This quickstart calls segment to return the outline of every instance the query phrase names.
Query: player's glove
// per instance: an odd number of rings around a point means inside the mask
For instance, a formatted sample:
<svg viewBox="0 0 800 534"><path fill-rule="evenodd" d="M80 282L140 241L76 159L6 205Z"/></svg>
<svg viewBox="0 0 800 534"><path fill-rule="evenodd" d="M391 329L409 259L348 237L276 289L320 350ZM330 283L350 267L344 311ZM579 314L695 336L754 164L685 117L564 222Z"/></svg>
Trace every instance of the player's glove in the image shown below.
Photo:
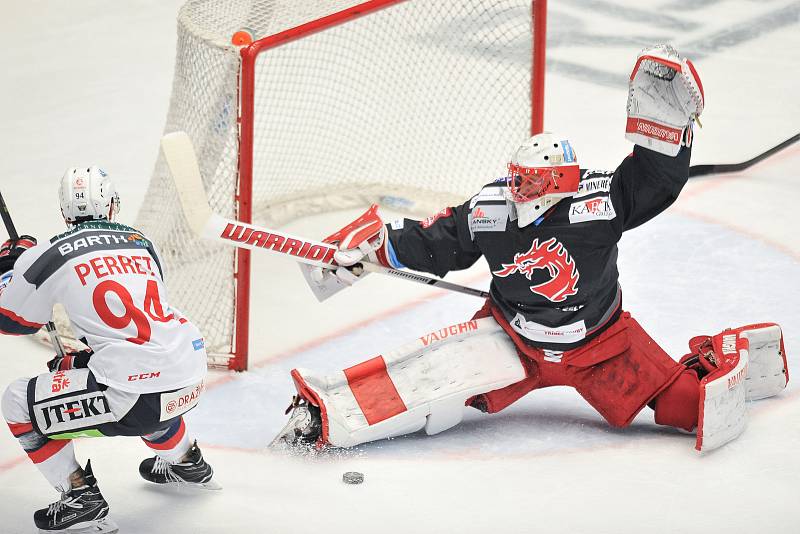
<svg viewBox="0 0 800 534"><path fill-rule="evenodd" d="M69 352L63 356L57 355L52 359L47 362L47 366L50 372L74 369L87 368L89 360L93 353L92 349L85 349L87 350Z"/></svg>
<svg viewBox="0 0 800 534"><path fill-rule="evenodd" d="M378 212L378 206L374 205L357 219L337 232L327 237L324 241L336 245L339 250L333 255L338 267L332 269L300 265L305 277L318 299L322 300L363 278L368 273L360 268L359 262L367 261L389 267L398 268L403 267L394 258L386 227Z"/></svg>
<svg viewBox="0 0 800 534"><path fill-rule="evenodd" d="M668 45L657 45L640 52L630 78L627 112L626 138L636 144L670 156L678 155L681 146L691 146L692 134L692 124L703 111L704 97L701 81L691 61L680 56L674 48Z"/></svg>
<svg viewBox="0 0 800 534"><path fill-rule="evenodd" d="M0 247L0 275L13 269L14 264L22 253L36 245L37 241L34 237L27 235L22 235L15 239L8 239Z"/></svg>

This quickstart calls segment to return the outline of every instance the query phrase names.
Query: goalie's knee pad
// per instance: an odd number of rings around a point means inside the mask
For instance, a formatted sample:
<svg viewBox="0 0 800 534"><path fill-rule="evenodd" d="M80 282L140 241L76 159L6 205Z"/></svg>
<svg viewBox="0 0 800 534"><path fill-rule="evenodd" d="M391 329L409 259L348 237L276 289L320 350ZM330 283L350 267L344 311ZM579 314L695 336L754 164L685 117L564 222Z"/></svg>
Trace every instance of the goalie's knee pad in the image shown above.
<svg viewBox="0 0 800 534"><path fill-rule="evenodd" d="M684 357L681 361L697 371L701 378L696 449L705 451L716 448L735 438L743 432L746 421L746 411L745 400L756 400L772 396L784 389L788 381L788 372L781 328L773 323L760 323L727 330L714 336L695 337L690 342L691 354Z"/></svg>
<svg viewBox="0 0 800 534"><path fill-rule="evenodd" d="M347 447L374 440L402 435L423 429L429 434L435 434L458 424L462 419L465 401L473 396L518 382L527 376L513 343L493 319L485 318L454 325L426 335L393 351L326 377L316 376L306 370L294 369L292 375L300 395L320 407L322 418L322 442L340 447Z"/></svg>

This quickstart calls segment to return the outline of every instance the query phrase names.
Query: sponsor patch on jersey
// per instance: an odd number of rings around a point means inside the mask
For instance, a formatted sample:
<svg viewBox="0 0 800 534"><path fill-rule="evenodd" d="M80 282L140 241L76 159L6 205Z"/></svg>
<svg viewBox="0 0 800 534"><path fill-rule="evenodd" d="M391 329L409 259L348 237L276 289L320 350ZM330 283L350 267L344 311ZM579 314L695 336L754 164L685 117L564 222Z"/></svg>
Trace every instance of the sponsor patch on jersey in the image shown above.
<svg viewBox="0 0 800 534"><path fill-rule="evenodd" d="M116 418L111 411L109 404L103 393L99 391L90 391L85 393L47 402L37 403L34 407L33 413L36 419L38 429L45 435L50 435L83 429L110 422L115 422Z"/></svg>
<svg viewBox="0 0 800 534"><path fill-rule="evenodd" d="M506 187L490 186L485 186L478 194L471 198L469 206L470 209L474 208L478 202L505 202L506 200L505 192L507 189ZM505 182L506 178L501 179Z"/></svg>
<svg viewBox="0 0 800 534"><path fill-rule="evenodd" d="M404 219L396 219L392 221L391 221L390 225L391 229L396 230L402 230L404 226Z"/></svg>
<svg viewBox="0 0 800 534"><path fill-rule="evenodd" d="M508 218L508 211L506 205L479 205L471 210L469 217L469 223L471 232L490 231L505 231Z"/></svg>
<svg viewBox="0 0 800 534"><path fill-rule="evenodd" d="M81 370L61 371L57 371L48 375L41 375L36 378L35 388L34 401L37 402L72 393L82 392L88 390L88 385L89 369L79 369Z"/></svg>
<svg viewBox="0 0 800 534"><path fill-rule="evenodd" d="M116 421L107 399L94 380L89 369L75 369L67 371L59 371L39 375L31 380L28 391L34 390L28 399L29 409L35 427L41 434L50 435L76 431L104 423Z"/></svg>
<svg viewBox="0 0 800 534"><path fill-rule="evenodd" d="M569 219L571 224L597 220L611 220L615 218L616 214L612 203L609 196L600 196L572 203L569 209Z"/></svg>
<svg viewBox="0 0 800 534"><path fill-rule="evenodd" d="M196 351L200 350L204 348L204 339L200 338L200 339L193 340L192 343L194 350Z"/></svg>
<svg viewBox="0 0 800 534"><path fill-rule="evenodd" d="M524 317L518 313L510 323L514 330L524 337L532 341L552 343L573 343L581 340L586 337L586 328L583 320L570 324L558 327L551 327L530 321L526 321Z"/></svg>
<svg viewBox="0 0 800 534"><path fill-rule="evenodd" d="M423 229L426 229L433 225L439 218L445 217L449 217L453 211L448 207L443 209L434 215L426 218L420 224Z"/></svg>
<svg viewBox="0 0 800 534"><path fill-rule="evenodd" d="M161 407L160 421L165 421L179 416L187 412L196 406L204 389L204 385L202 381L199 384L186 387L174 392L168 393L163 393L160 395Z"/></svg>
<svg viewBox="0 0 800 534"><path fill-rule="evenodd" d="M577 193L572 198L578 198L600 192L610 192L611 182L613 177L611 173L598 175L587 177L591 173L587 172L579 184Z"/></svg>
<svg viewBox="0 0 800 534"><path fill-rule="evenodd" d="M0 295L6 287L7 287L11 280L13 276L13 270L7 272L0 275Z"/></svg>

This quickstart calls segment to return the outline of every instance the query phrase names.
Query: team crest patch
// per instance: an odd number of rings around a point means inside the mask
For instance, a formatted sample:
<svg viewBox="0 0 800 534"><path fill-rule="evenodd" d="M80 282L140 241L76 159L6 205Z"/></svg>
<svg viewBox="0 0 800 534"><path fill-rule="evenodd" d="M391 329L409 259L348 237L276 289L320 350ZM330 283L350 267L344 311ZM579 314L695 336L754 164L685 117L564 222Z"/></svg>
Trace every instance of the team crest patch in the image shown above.
<svg viewBox="0 0 800 534"><path fill-rule="evenodd" d="M492 273L499 277L507 277L516 273L524 275L528 280L532 280L534 272L539 269L546 270L550 276L550 280L534 286L529 286L532 292L542 296L553 302L562 302L569 297L578 293L577 285L580 275L573 259L563 245L554 238L540 243L537 237L533 242L529 250L523 253L518 253L514 255L513 263L502 264L502 268Z"/></svg>
<svg viewBox="0 0 800 534"><path fill-rule="evenodd" d="M577 223L595 220L611 220L615 218L616 214L612 203L609 196L600 196L576 202L573 202L569 209L569 217L570 223Z"/></svg>

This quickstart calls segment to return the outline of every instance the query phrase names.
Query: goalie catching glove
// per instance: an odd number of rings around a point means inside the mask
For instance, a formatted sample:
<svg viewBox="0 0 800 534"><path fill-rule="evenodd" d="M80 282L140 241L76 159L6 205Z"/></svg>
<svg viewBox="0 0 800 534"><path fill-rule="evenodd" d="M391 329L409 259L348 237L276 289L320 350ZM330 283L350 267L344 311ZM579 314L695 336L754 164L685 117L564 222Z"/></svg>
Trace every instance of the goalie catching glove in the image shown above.
<svg viewBox="0 0 800 534"><path fill-rule="evenodd" d="M681 146L691 146L692 134L692 124L703 111L704 103L704 95L700 78L690 60L681 57L674 48L668 45L657 45L641 51L630 77L627 110L626 138L636 144L669 156L677 156Z"/></svg>
<svg viewBox="0 0 800 534"><path fill-rule="evenodd" d="M344 288L350 286L365 276L368 272L362 268L360 263L365 261L391 268L400 268L404 267L397 260L388 237L386 227L378 212L378 205L372 205L364 214L337 232L327 237L323 241L337 246L338 250L333 256L338 267L330 269L300 264L301 269L314 294L321 301Z"/></svg>

